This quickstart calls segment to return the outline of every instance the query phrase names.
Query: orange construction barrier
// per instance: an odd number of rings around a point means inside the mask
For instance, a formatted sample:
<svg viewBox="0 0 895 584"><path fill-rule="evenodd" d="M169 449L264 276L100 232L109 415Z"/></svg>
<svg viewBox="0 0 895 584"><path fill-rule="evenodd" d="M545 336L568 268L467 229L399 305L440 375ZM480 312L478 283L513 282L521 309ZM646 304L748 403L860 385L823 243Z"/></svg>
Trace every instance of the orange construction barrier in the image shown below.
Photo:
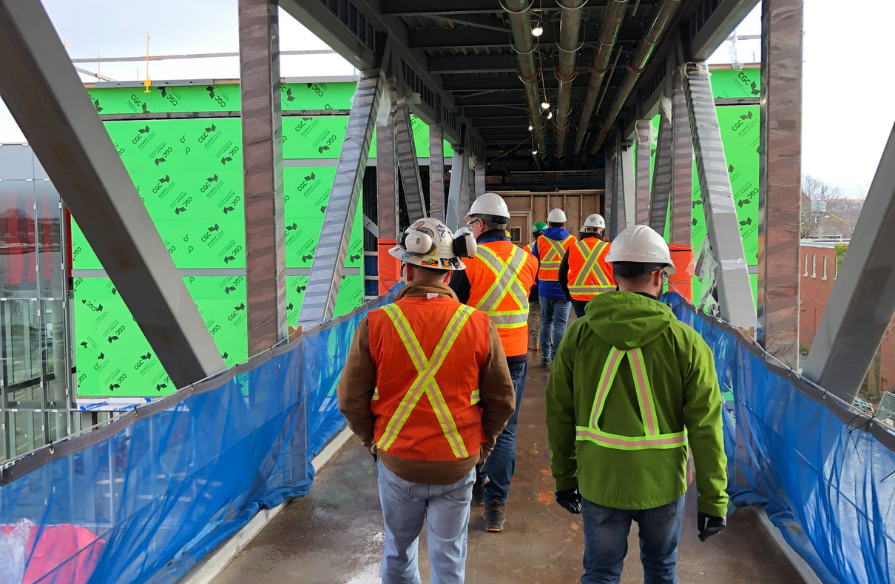
<svg viewBox="0 0 895 584"><path fill-rule="evenodd" d="M690 302L692 302L692 281L695 270L692 245L686 244L669 244L670 253L677 272L669 277L669 289L679 293Z"/></svg>
<svg viewBox="0 0 895 584"><path fill-rule="evenodd" d="M378 269L379 291L380 295L388 292L394 284L400 281L401 277L401 261L389 255L388 251L397 245L397 241L393 239L379 239L378 244Z"/></svg>

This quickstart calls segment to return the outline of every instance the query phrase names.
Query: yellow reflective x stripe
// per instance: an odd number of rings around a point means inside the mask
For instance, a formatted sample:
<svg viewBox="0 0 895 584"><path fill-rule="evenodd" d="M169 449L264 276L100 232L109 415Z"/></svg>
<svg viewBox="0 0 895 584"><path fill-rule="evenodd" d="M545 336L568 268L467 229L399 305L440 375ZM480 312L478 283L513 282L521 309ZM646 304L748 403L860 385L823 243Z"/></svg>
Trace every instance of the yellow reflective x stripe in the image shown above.
<svg viewBox="0 0 895 584"><path fill-rule="evenodd" d="M372 399L372 401L377 401L379 400L379 396L378 387L375 387L374 389L374 393Z"/></svg>
<svg viewBox="0 0 895 584"><path fill-rule="evenodd" d="M604 248L607 244L601 241L599 241L593 250L589 250L585 241L577 242L578 247L586 261L576 278L570 289L574 288L592 288L596 291L612 287L607 276L598 261ZM588 286L585 284L589 275L593 275L599 284Z"/></svg>
<svg viewBox="0 0 895 584"><path fill-rule="evenodd" d="M576 439L591 441L606 447L627 450L658 449L675 448L687 444L687 431L661 434L658 428L658 423L653 395L645 367L642 351L638 348L624 352L612 347L600 378L597 394L591 414L589 427L576 427ZM622 357L627 357L631 368L644 430L644 437L632 437L613 434L602 431L599 426L599 420L606 402L606 397L619 368Z"/></svg>
<svg viewBox="0 0 895 584"><path fill-rule="evenodd" d="M418 339L400 309L394 304L383 307L384 313L388 316L399 335L417 371L417 376L404 396L377 444L381 449L386 450L392 445L418 402L424 393L427 395L444 434L456 458L468 458L468 452L460 436L454 420L434 376L443 364L464 325L474 310L466 305L459 306L446 327L432 356L427 358Z"/></svg>
<svg viewBox="0 0 895 584"><path fill-rule="evenodd" d="M471 404L474 405L480 402L481 401L480 394L480 389L476 389L472 392L471 397Z"/></svg>
<svg viewBox="0 0 895 584"><path fill-rule="evenodd" d="M559 267L563 256L565 252L563 245L568 239L564 240L561 242L545 237L543 238L550 244L550 249L544 259L541 260L541 267ZM549 255L551 251L553 255Z"/></svg>
<svg viewBox="0 0 895 584"><path fill-rule="evenodd" d="M486 246L478 247L477 254L482 261L495 275L495 280L475 307L487 313L497 328L515 328L527 326L527 316L529 309L528 295L519 281L519 270L526 259L525 252L516 246L507 262L502 261L495 252ZM498 311L494 310L504 299L508 294L520 309Z"/></svg>

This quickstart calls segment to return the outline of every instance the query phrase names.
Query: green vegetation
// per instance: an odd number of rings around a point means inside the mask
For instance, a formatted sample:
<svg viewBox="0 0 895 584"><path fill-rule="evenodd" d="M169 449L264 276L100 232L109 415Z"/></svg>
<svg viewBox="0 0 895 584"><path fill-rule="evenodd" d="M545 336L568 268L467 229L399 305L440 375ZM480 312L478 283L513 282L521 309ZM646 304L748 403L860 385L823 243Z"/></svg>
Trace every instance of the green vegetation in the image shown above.
<svg viewBox="0 0 895 584"><path fill-rule="evenodd" d="M837 272L841 267L842 262L848 247L848 243L835 243L836 264L836 268Z"/></svg>

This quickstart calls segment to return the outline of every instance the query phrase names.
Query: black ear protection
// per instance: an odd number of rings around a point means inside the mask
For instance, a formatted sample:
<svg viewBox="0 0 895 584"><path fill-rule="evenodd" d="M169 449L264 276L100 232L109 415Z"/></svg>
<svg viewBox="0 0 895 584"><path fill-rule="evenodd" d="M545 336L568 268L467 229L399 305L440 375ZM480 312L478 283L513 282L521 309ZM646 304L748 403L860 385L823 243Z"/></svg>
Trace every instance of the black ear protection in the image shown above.
<svg viewBox="0 0 895 584"><path fill-rule="evenodd" d="M474 235L470 232L468 228L464 227L457 231L454 235L452 250L455 256L462 257L471 258L475 256L477 248L477 244Z"/></svg>

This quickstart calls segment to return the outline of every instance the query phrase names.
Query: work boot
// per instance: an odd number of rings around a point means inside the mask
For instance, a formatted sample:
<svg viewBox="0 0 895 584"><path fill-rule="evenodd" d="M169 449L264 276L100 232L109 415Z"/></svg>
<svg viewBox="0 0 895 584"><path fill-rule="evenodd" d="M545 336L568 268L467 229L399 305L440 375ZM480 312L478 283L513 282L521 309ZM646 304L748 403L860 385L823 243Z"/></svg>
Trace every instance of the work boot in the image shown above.
<svg viewBox="0 0 895 584"><path fill-rule="evenodd" d="M502 506L495 503L485 503L484 519L485 529L488 532L502 532L505 521L505 506Z"/></svg>
<svg viewBox="0 0 895 584"><path fill-rule="evenodd" d="M484 499L485 493L484 488L485 480L477 478L473 485L472 494L472 506L476 507L480 507L484 505Z"/></svg>
<svg viewBox="0 0 895 584"><path fill-rule="evenodd" d="M550 359L546 357L542 357L541 360L541 366L544 368L549 368L551 361Z"/></svg>

